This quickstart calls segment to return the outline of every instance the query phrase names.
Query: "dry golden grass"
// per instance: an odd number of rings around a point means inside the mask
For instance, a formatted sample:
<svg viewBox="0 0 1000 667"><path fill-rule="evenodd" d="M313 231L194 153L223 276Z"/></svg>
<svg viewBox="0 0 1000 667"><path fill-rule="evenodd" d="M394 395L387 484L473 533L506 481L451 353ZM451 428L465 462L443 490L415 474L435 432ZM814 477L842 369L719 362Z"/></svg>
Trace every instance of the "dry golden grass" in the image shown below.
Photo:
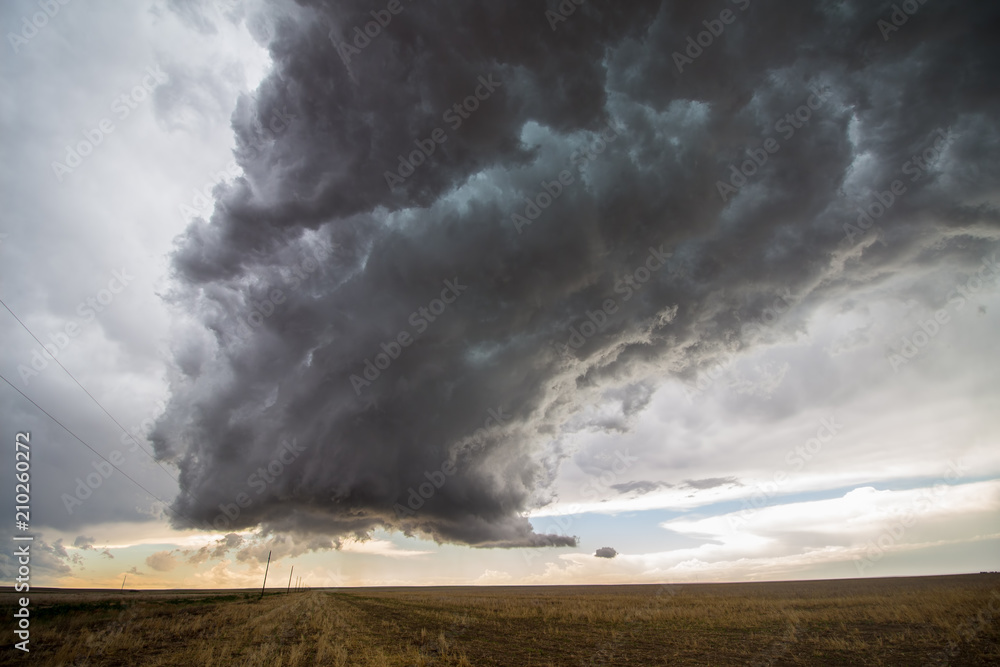
<svg viewBox="0 0 1000 667"><path fill-rule="evenodd" d="M242 592L150 592L130 593L70 591L32 592L32 636L30 657L8 648L3 664L27 662L38 665L233 665L294 667L310 665L363 666L500 665L995 665L1000 664L1000 575L746 584L700 584L665 586L436 588L315 590L290 594L272 593L258 601L258 594ZM13 609L15 595L7 591L0 596L6 608Z"/></svg>

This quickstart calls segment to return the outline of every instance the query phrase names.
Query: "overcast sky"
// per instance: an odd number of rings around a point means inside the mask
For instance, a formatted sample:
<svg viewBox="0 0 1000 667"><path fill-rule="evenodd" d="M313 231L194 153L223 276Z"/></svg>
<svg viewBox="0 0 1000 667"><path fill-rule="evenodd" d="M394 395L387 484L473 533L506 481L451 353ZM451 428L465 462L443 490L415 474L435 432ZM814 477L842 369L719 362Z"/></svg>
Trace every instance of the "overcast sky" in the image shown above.
<svg viewBox="0 0 1000 667"><path fill-rule="evenodd" d="M36 536L34 584L116 587L127 572L134 588L258 585L269 550L279 586L291 565L310 585L588 583L862 577L996 571L1000 531L1000 292L1000 174L999 7L975 2L650 2L419 2L180 0L129 2L4 2L0 15L5 30L0 299L2 336L0 405L6 437L31 432L31 530ZM13 445L3 460L5 499L15 505ZM9 556L0 556L5 579L14 576Z"/></svg>

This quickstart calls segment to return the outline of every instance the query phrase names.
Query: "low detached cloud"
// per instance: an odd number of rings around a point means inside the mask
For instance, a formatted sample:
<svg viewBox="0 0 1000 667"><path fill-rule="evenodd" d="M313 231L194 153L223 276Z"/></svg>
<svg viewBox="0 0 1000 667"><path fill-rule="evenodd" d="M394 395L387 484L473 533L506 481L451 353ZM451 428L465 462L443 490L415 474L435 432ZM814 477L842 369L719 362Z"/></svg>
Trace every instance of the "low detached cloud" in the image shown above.
<svg viewBox="0 0 1000 667"><path fill-rule="evenodd" d="M599 558L612 559L616 557L618 553L614 548L608 547L603 547L597 549L594 555Z"/></svg>
<svg viewBox="0 0 1000 667"><path fill-rule="evenodd" d="M987 29L998 10L980 4L929 3L891 40L883 43L875 25L889 3L750 8L680 74L671 58L706 17L678 3L589 1L553 31L541 5L524 0L505 3L409 4L363 49L346 59L337 44L371 19L367 2L274 7L271 75L232 114L243 177L216 189L218 203L210 220L196 219L177 241L173 303L186 328L176 341L171 403L153 434L159 457L175 460L181 471L176 523L229 531L259 525L269 532L365 537L377 526L478 547L574 546L572 536L536 534L523 512L548 503L562 452L560 436L577 409L651 380L675 377L690 382L725 355L795 333L816 306L859 285L907 272L969 271L1000 238L997 210L987 202L999 179L1000 143L993 121L1000 109L991 77L1000 64ZM845 240L845 229L939 128L949 137L947 146L881 220L879 233ZM718 190L769 136L781 145L723 201ZM604 428L626 429L634 407L627 400ZM765 328L746 329L778 304L786 314ZM809 120L775 128L810 99ZM737 482L721 478L687 482L694 488ZM407 176L389 188L386 171ZM459 104L461 124L445 120Z"/></svg>
<svg viewBox="0 0 1000 667"><path fill-rule="evenodd" d="M727 477L725 478L710 478L694 480L684 480L684 486L698 490L703 490L732 485L740 485L740 483L735 477Z"/></svg>
<svg viewBox="0 0 1000 667"><path fill-rule="evenodd" d="M80 549L85 550L93 550L94 548L93 544L95 540L91 537L80 535L75 538L73 546Z"/></svg>
<svg viewBox="0 0 1000 667"><path fill-rule="evenodd" d="M159 572L168 572L174 569L179 563L177 558L170 551L159 551L147 557L145 563L152 569Z"/></svg>

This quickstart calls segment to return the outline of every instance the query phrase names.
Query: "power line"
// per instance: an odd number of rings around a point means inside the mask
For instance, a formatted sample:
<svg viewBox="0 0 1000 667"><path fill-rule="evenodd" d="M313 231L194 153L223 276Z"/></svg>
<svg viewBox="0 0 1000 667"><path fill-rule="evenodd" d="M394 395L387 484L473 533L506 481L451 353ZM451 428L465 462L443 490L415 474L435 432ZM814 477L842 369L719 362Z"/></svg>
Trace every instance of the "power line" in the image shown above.
<svg viewBox="0 0 1000 667"><path fill-rule="evenodd" d="M191 527L198 528L197 524L192 520L180 514L171 508L169 504L144 486L101 454L69 428L42 407L0 373L0 379L1 379L44 414L61 427L74 438L80 442L91 451L132 482L138 487L150 496L163 504L165 509L173 514L177 517L189 523Z"/></svg>
<svg viewBox="0 0 1000 667"><path fill-rule="evenodd" d="M69 376L91 399L136 445L141 450L155 463L173 479L179 483L179 479L168 469L161 464L151 453L146 451L142 446L125 428L75 377L54 355L50 355L55 363L66 372ZM0 303L42 348L45 351L45 344L40 341L37 337L10 308L1 298Z"/></svg>

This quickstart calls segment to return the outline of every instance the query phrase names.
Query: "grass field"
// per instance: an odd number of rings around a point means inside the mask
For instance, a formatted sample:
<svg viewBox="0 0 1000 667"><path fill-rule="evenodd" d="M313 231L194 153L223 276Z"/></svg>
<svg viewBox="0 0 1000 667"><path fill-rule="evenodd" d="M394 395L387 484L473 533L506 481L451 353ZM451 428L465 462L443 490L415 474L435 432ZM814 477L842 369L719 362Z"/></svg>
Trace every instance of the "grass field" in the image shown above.
<svg viewBox="0 0 1000 667"><path fill-rule="evenodd" d="M345 665L399 666L438 665L1000 665L1000 574L804 582L627 586L324 589L287 594L274 592L259 600L259 591L85 591L52 589L31 591L31 654L4 647L3 664L65 665L257 665L266 666ZM7 587L1 597L9 625L16 595Z"/></svg>

